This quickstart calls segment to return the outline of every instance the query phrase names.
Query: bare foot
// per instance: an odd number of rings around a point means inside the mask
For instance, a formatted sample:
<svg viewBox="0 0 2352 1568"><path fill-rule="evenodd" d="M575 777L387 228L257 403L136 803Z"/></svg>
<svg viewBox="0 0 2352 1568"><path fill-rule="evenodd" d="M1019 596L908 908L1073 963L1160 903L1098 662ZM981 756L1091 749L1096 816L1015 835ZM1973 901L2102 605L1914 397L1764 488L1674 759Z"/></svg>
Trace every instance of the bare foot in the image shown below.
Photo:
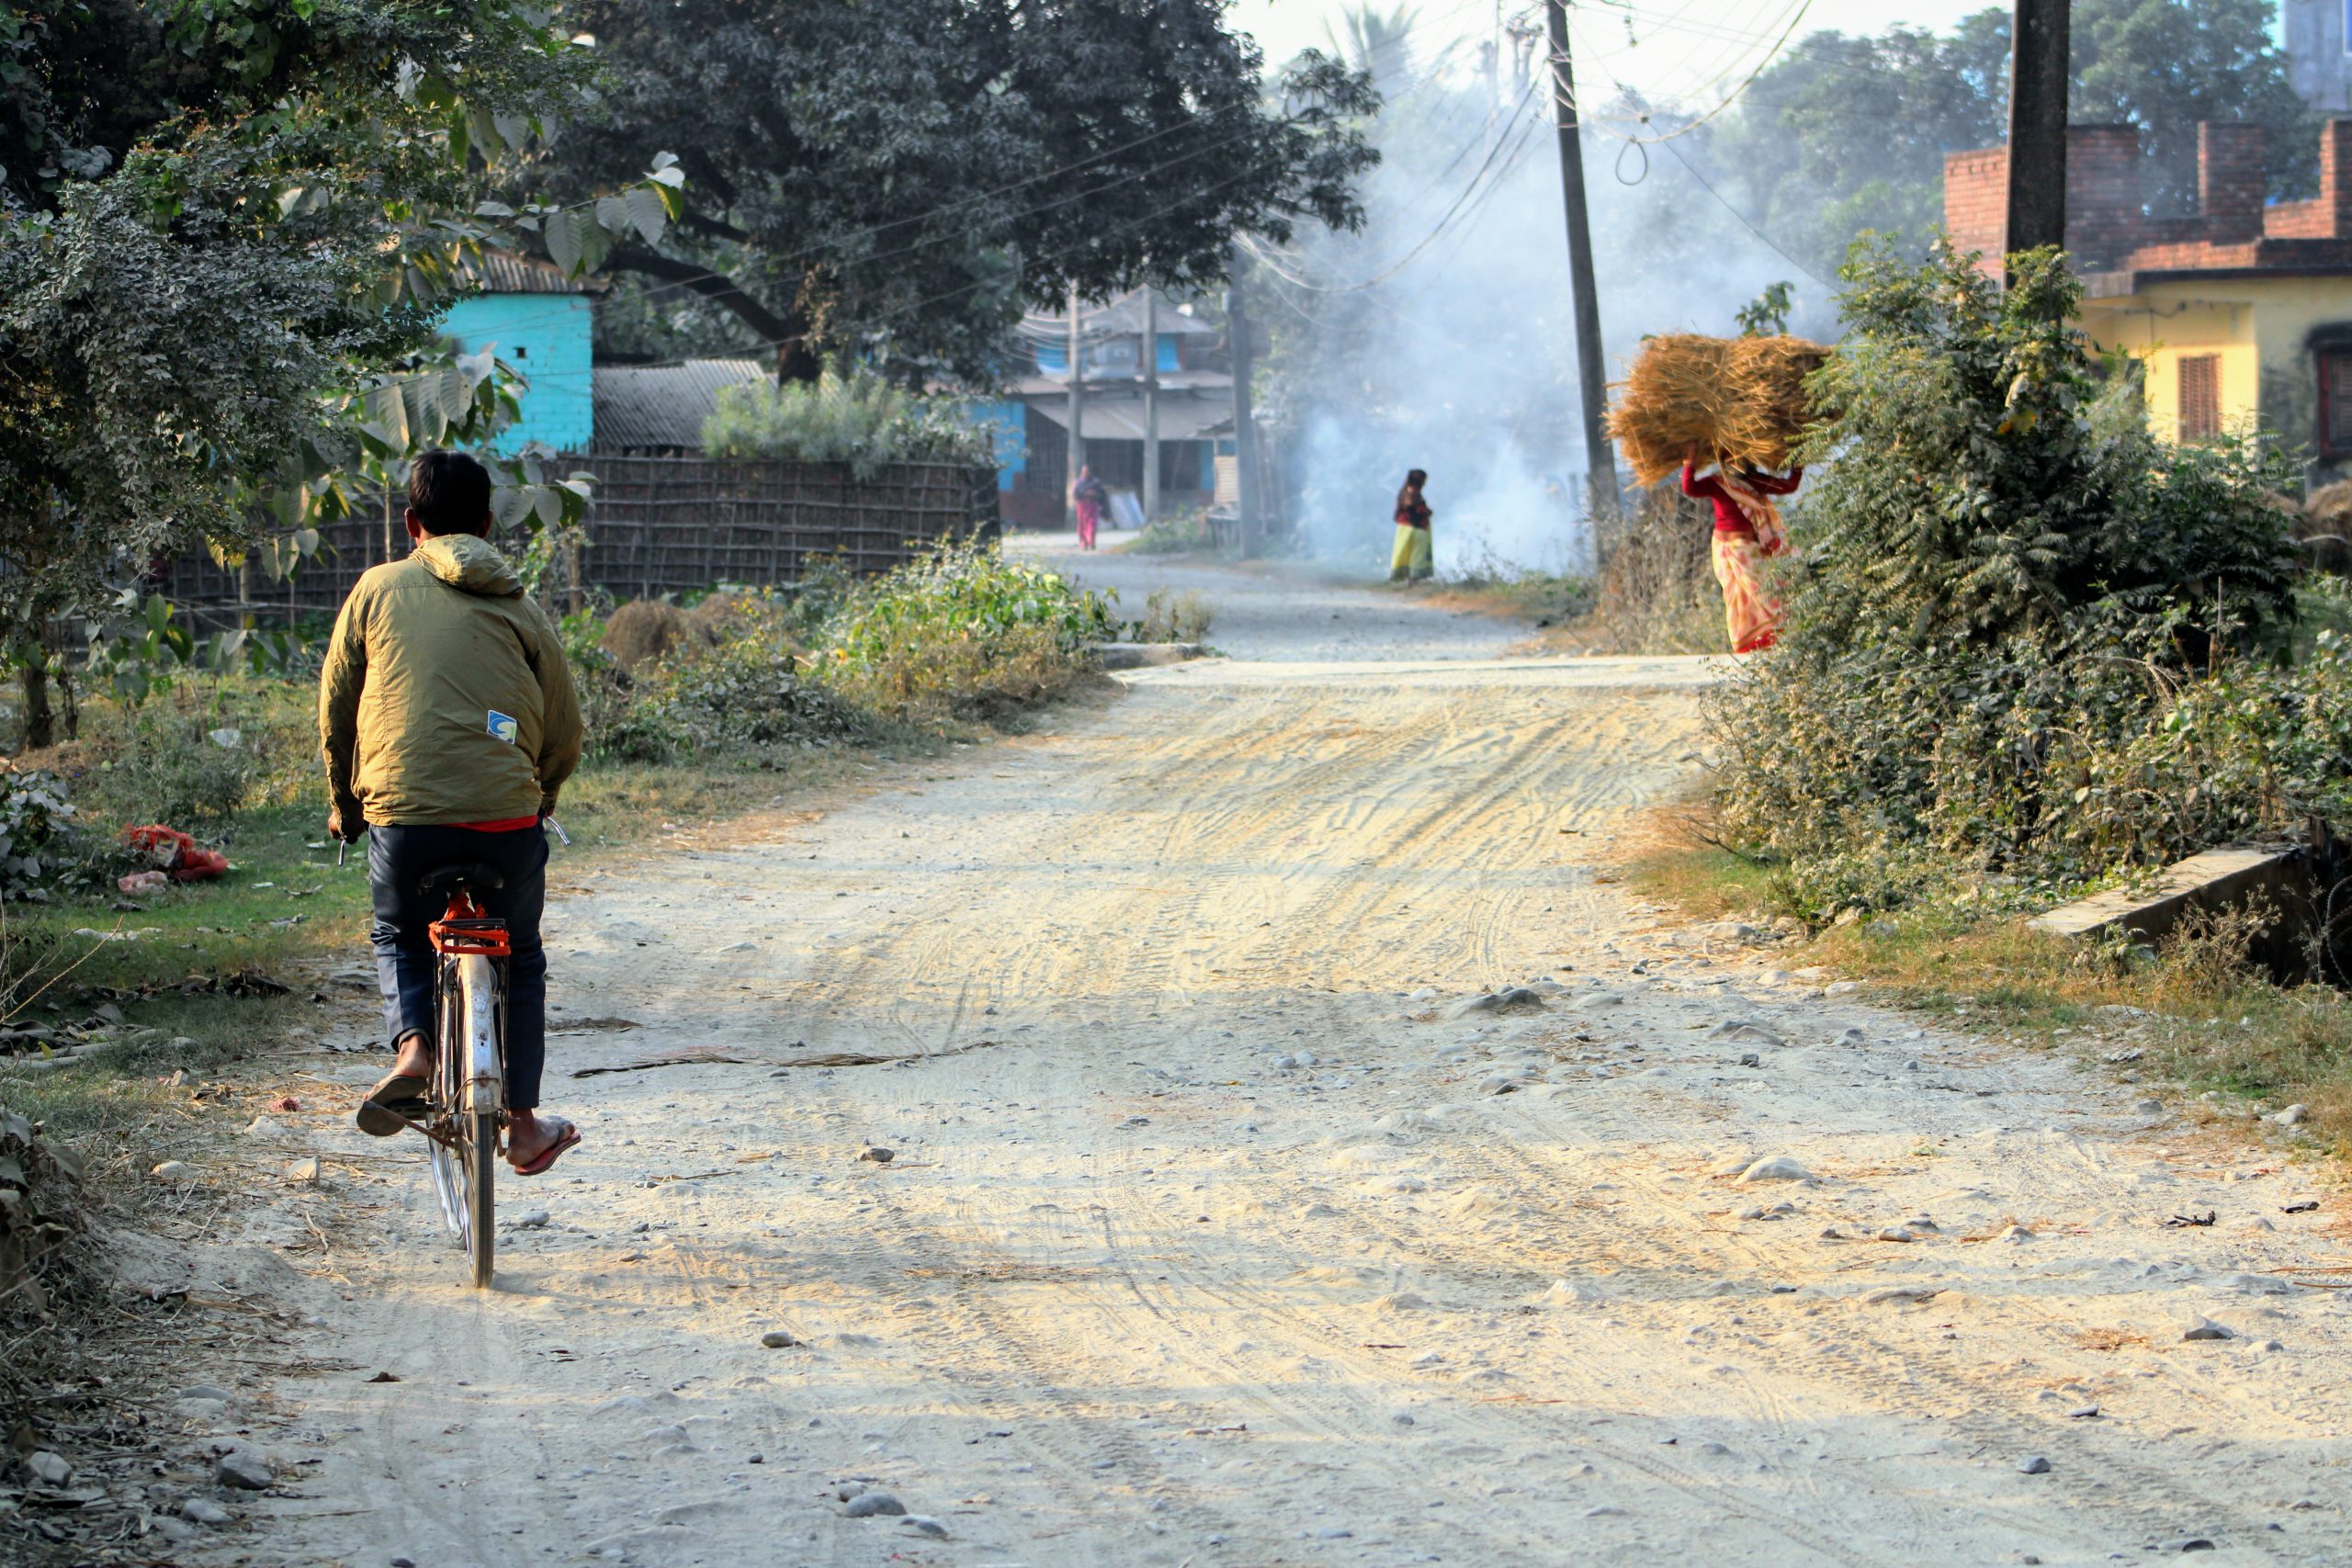
<svg viewBox="0 0 2352 1568"><path fill-rule="evenodd" d="M412 1032L402 1037L399 1043L394 1068L396 1072L429 1079L434 1066L434 1051L424 1033Z"/></svg>
<svg viewBox="0 0 2352 1568"><path fill-rule="evenodd" d="M535 1110L518 1110L510 1112L507 1154L511 1164L518 1169L531 1165L576 1131L571 1123L560 1116L540 1117Z"/></svg>

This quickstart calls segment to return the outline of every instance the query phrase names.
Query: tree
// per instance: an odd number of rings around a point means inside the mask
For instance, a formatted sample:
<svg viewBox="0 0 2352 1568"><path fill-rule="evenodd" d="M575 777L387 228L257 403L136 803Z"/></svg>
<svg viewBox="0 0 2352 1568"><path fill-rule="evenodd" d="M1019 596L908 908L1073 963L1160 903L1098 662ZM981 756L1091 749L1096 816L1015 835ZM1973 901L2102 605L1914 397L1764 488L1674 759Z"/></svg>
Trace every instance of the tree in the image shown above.
<svg viewBox="0 0 2352 1568"><path fill-rule="evenodd" d="M2141 128L2151 167L2146 195L2151 210L2160 216L2193 214L2198 205L2197 125L2201 121L2243 121L2261 125L2266 131L2271 194L2285 199L2316 194L2318 122L2288 81L2285 56L2271 39L2274 6L2265 0L2086 0L2074 11L2071 118L2084 122L2130 123Z"/></svg>
<svg viewBox="0 0 2352 1568"><path fill-rule="evenodd" d="M1859 231L1900 232L1917 256L1941 219L1941 164L1946 152L2000 144L2006 138L2009 12L1994 7L1965 17L1949 36L1898 27L1874 38L1814 33L1765 70L1702 154L1713 178L1744 191L1760 227L1826 276ZM2080 122L2127 122L2140 127L2149 156L2145 198L2159 216L2194 212L2197 199L2196 127L2199 120L2247 120L2266 128L2273 196L2297 197L2315 190L2317 125L2288 83L2283 54L2271 41L2269 0L2076 0L2073 10L2070 118Z"/></svg>
<svg viewBox="0 0 2352 1568"><path fill-rule="evenodd" d="M1820 33L1809 36L1762 73L1734 112L1697 152L1718 186L1746 192L1743 210L1820 276L1831 276L1856 232L1875 229L1924 240L1939 220L1942 158L1950 151L2004 140L2008 23L2005 14L1988 11L1965 18L1950 37L1900 26L1874 38Z"/></svg>
<svg viewBox="0 0 2352 1568"><path fill-rule="evenodd" d="M270 527L293 528L339 505L338 475L442 434L480 431L501 405L490 367L463 368L432 354L433 326L467 253L499 231L473 210L489 163L529 141L576 102L589 59L544 17L503 0L70 0L46 12L0 0L0 636L28 673L49 660L35 639L51 616L99 607L154 561L203 540L233 554ZM595 248L579 215L494 211L544 233L557 254ZM619 220L650 231L660 226L631 192ZM672 173L649 199L666 222Z"/></svg>
<svg viewBox="0 0 2352 1568"><path fill-rule="evenodd" d="M1226 28L1216 0L1169 0L1146 7L1108 0L590 0L578 15L615 73L598 120L573 129L531 171L528 188L568 200L615 178L649 145L677 147L698 199L662 243L625 246L611 262L669 297L689 293L725 308L798 379L811 378L826 358L852 349L901 380L944 372L982 382L994 378L1006 331L1027 306L1152 283L1183 291L1220 280L1236 231L1283 235L1303 217L1346 228L1361 220L1350 184L1372 158L1347 121L1373 102L1364 78L1317 55L1285 75L1273 107L1263 102L1258 51Z"/></svg>

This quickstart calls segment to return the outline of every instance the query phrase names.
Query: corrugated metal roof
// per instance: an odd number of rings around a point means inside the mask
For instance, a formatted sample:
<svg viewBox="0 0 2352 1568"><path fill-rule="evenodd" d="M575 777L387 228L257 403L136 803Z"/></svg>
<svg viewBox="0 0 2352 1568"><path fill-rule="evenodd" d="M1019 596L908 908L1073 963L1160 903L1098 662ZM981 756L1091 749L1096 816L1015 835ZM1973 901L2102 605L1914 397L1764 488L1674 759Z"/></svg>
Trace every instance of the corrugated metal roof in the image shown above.
<svg viewBox="0 0 2352 1568"><path fill-rule="evenodd" d="M1160 440L1195 439L1221 421L1230 421L1231 396L1177 392L1159 395L1155 412ZM1140 440L1145 438L1141 397L1131 394L1105 395L1090 393L1083 400L1083 438L1090 440ZM1028 406L1040 416L1067 430L1069 418L1067 403L1040 398Z"/></svg>
<svg viewBox="0 0 2352 1568"><path fill-rule="evenodd" d="M598 366L594 371L594 445L598 450L616 452L700 449L703 422L715 411L718 392L723 387L772 378L772 366L754 359L699 359L671 367Z"/></svg>
<svg viewBox="0 0 2352 1568"><path fill-rule="evenodd" d="M576 279L569 277L550 262L500 250L484 250L479 261L461 259L458 269L460 275L480 283L482 292L503 294L602 294L609 288L609 280L591 276Z"/></svg>

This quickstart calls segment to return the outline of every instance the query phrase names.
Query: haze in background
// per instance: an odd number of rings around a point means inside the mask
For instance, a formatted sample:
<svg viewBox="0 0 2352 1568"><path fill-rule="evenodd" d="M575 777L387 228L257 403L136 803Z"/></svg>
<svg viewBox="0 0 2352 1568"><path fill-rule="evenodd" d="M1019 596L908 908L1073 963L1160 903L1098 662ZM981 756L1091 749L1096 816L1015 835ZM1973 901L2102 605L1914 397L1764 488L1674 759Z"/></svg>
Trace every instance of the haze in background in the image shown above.
<svg viewBox="0 0 2352 1568"><path fill-rule="evenodd" d="M1395 494L1408 467L1428 468L1440 575L1459 577L1491 567L1576 571L1593 566L1557 156L1539 54L1530 57L1532 85L1505 59L1494 117L1475 52L1423 50L1426 24L1397 39L1366 40L1389 102L1374 132L1385 156L1364 190L1369 218L1361 235L1305 234L1289 253L1269 253L1256 274L1275 342L1267 406L1282 433L1303 527L1317 556L1366 562L1385 558ZM1663 146L1642 147L1600 130L1586 136L1585 156L1609 377L1615 380L1645 335L1668 331L1736 333L1735 313L1774 280L1796 285L1792 330L1835 335L1831 290L1758 239ZM1579 71L1580 96L1597 108L1623 96L1608 54L1596 47L1593 68ZM1639 129L1626 112L1602 121Z"/></svg>

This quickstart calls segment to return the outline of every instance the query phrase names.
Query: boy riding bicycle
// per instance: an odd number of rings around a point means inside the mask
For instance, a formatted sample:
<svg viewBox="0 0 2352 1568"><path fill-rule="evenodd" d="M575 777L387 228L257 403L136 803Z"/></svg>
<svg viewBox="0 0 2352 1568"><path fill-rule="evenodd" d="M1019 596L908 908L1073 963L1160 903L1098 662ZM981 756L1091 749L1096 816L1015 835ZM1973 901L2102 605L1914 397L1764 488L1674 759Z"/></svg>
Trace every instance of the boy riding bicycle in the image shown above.
<svg viewBox="0 0 2352 1568"><path fill-rule="evenodd" d="M349 843L366 833L374 919L371 934L396 1062L358 1107L358 1126L376 1136L392 1135L423 1113L433 1062L435 958L428 928L443 910L418 887L426 873L462 862L492 867L503 886L477 892L486 914L506 921L510 941L505 1035L509 1159L519 1175L546 1171L581 1135L566 1119L537 1114L544 1057L546 964L539 931L548 851L542 824L580 758L582 728L576 695L558 634L487 536L492 525L490 475L464 453L431 450L413 465L405 525L415 547L406 560L373 567L356 583L336 621L322 672L320 726L331 795L330 835Z"/></svg>

